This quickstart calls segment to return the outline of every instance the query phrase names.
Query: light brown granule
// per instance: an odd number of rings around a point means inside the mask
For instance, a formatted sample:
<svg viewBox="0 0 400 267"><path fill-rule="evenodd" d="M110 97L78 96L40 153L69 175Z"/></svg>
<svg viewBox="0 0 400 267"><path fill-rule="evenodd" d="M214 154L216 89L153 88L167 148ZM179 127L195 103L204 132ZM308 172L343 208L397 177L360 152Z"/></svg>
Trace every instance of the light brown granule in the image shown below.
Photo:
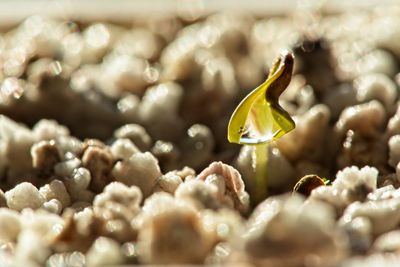
<svg viewBox="0 0 400 267"><path fill-rule="evenodd" d="M94 216L93 211L87 208L74 215L72 211L64 212L63 216L64 220L64 225L61 230L51 241L51 246L56 252L75 251L86 252L89 248L94 240L101 234L101 230L104 226L104 221L99 219Z"/></svg>
<svg viewBox="0 0 400 267"><path fill-rule="evenodd" d="M100 194L96 195L93 202L93 215L98 219L104 222L103 227L99 230L101 231L100 235L107 236L112 238L120 242L126 242L135 240L137 234L135 230L131 228L130 221L140 212L140 203L142 199L142 195L138 187L134 186L129 187L119 182L112 182L104 188L104 191Z"/></svg>
<svg viewBox="0 0 400 267"><path fill-rule="evenodd" d="M206 255L211 249L207 236L200 223L199 218L196 213L191 210L180 208L176 209L172 208L151 217L143 226L140 230L138 238L139 251L139 256L140 262L147 264L198 264L202 263Z"/></svg>
<svg viewBox="0 0 400 267"><path fill-rule="evenodd" d="M203 209L211 209L215 210L222 207L223 203L222 199L219 199L218 189L215 186L208 184L201 180L191 180L193 181L188 181L181 184L177 189L175 193L176 199L183 202L191 203L200 210Z"/></svg>
<svg viewBox="0 0 400 267"><path fill-rule="evenodd" d="M111 217L117 219L121 218L125 219L129 221L140 211L140 204L142 200L142 194L139 188L135 186L131 186L129 187L119 182L112 182L104 188L104 190L101 194L97 194L92 204L96 207L100 207L109 212Z"/></svg>
<svg viewBox="0 0 400 267"><path fill-rule="evenodd" d="M54 166L61 161L61 156L60 152L57 147L54 140L49 141L42 141L33 145L31 149L32 162L32 166L42 175L46 176L50 175L53 171Z"/></svg>
<svg viewBox="0 0 400 267"><path fill-rule="evenodd" d="M269 198L257 206L249 219L244 237L237 245L239 246L244 245L243 250L249 258L249 261L260 266L300 266L305 264L310 254L323 265L334 265L341 261L345 255L347 240L342 231L335 226L335 215L332 208L328 205L317 201L304 202L304 198L299 195L291 195L288 194Z"/></svg>
<svg viewBox="0 0 400 267"><path fill-rule="evenodd" d="M85 151L82 157L82 166L89 170L91 174L91 180L89 188L95 192L101 192L105 186L113 180L112 176L110 174L112 168L114 163L114 159L111 153L107 149L101 148L97 146L89 146Z"/></svg>
<svg viewBox="0 0 400 267"><path fill-rule="evenodd" d="M212 233L212 238L215 239L214 243L220 242L224 242L229 241L231 246L234 240L243 234L245 229L245 221L243 217L239 213L232 209L221 209L217 211L214 211L206 209L201 211L201 222L203 226L208 232Z"/></svg>
<svg viewBox="0 0 400 267"><path fill-rule="evenodd" d="M225 164L221 162L213 162L198 175L195 179L202 180L206 180L208 176L215 174L220 175L225 178L226 189L226 193L232 200L234 204L235 209L241 212L245 212L249 206L249 197L245 189L244 183L239 172L234 168L232 166Z"/></svg>

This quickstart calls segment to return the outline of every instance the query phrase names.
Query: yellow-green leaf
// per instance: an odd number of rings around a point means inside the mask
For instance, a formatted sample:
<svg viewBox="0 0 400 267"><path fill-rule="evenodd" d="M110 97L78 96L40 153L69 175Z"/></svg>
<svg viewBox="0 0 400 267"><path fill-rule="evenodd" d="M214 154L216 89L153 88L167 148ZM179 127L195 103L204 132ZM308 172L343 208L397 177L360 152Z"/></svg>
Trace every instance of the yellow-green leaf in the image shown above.
<svg viewBox="0 0 400 267"><path fill-rule="evenodd" d="M281 54L272 67L266 81L255 89L242 100L232 115L228 127L228 140L233 143L252 145L271 142L279 138L290 131L295 128L295 123L287 112L280 106L278 101L281 94L289 84L291 78L293 67L293 54L286 52Z"/></svg>

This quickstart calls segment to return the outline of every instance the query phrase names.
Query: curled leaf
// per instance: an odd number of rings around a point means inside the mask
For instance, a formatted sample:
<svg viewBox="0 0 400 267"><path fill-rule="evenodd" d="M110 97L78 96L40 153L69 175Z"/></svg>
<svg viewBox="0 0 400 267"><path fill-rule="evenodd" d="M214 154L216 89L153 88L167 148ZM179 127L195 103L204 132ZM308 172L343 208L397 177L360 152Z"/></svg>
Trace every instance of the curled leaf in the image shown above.
<svg viewBox="0 0 400 267"><path fill-rule="evenodd" d="M287 112L279 105L278 101L279 97L288 85L291 79L294 59L292 54L288 52L283 52L273 65L265 82L255 89L248 95L241 102L233 113L228 126L228 140L233 143L252 145L271 142L279 138L296 127L295 123Z"/></svg>

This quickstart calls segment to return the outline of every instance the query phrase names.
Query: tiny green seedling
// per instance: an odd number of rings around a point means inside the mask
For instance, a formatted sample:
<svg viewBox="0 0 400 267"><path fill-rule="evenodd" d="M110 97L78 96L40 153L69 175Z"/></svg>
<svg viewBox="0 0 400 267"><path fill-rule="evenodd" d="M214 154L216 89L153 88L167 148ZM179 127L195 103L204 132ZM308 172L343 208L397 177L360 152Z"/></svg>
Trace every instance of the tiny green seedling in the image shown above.
<svg viewBox="0 0 400 267"><path fill-rule="evenodd" d="M256 173L254 202L258 203L267 196L267 177L268 143L276 140L295 128L295 123L288 113L279 104L279 97L289 84L291 79L294 61L293 55L289 52L283 52L277 59L273 65L265 82L260 85L246 96L237 107L233 113L229 122L228 129L228 142L247 145L256 145L255 149L256 165Z"/></svg>

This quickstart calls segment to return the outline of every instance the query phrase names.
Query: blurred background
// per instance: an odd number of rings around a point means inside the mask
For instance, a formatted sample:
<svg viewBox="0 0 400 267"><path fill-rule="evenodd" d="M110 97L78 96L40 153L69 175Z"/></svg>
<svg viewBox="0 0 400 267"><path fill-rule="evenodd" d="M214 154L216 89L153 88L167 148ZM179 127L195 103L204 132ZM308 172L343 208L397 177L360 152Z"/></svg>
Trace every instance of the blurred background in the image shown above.
<svg viewBox="0 0 400 267"><path fill-rule="evenodd" d="M344 11L350 8L371 8L384 5L396 4L397 0L383 0L385 1L373 0L364 1L356 0L343 1L337 0L330 1L324 0L308 0L262 1L253 0L243 1L237 0L233 1L225 0L216 1L208 0L154 0L150 1L140 0L118 0L114 1L104 0L86 0L82 1L72 0L37 0L33 1L25 0L4 0L0 1L1 13L0 21L5 24L9 24L16 23L29 16L34 15L42 15L67 19L80 19L87 20L100 19L121 20L130 21L133 16L141 16L145 17L153 15L159 16L174 13L191 13L195 16L205 15L204 13L227 10L238 10L262 16L292 12L297 9L307 8L318 9L331 12L337 12Z"/></svg>

